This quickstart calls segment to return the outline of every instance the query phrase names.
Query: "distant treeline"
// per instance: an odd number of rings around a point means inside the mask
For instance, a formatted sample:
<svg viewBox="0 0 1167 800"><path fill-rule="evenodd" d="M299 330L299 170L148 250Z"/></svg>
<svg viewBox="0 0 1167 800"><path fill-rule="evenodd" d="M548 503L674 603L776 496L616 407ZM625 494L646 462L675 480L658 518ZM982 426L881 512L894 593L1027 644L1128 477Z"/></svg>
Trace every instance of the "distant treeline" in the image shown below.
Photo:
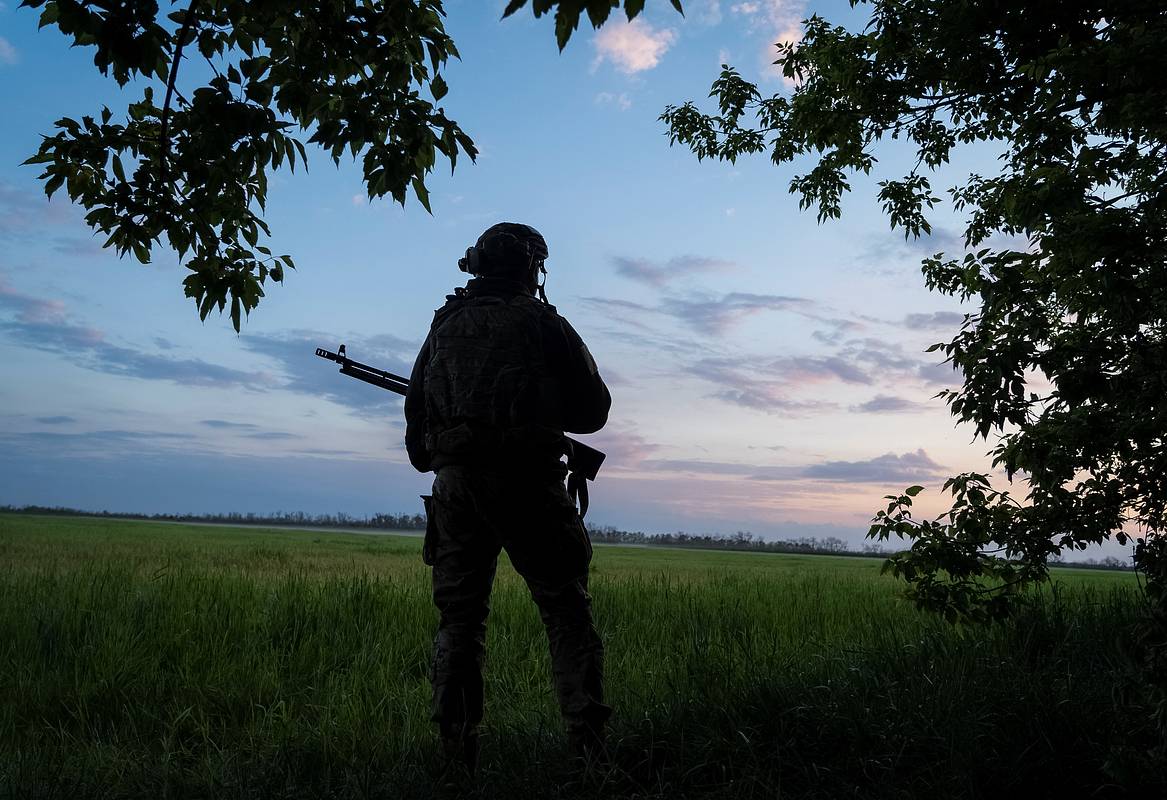
<svg viewBox="0 0 1167 800"><path fill-rule="evenodd" d="M103 511L95 512L62 507L21 506L0 506L0 512L46 515L116 518L155 521L212 523L231 525L320 527L390 530L425 530L427 518L420 514L376 514L363 518L340 512L336 514L308 514L301 512L248 513L148 514ZM822 554L860 556L887 556L887 552L870 543L861 551L849 550L846 541L836 537L820 539L814 537L775 541L765 540L747 531L739 531L732 535L676 533L650 534L638 531L624 531L611 526L593 526L588 529L593 542L653 546L663 546L760 552Z"/></svg>
<svg viewBox="0 0 1167 800"><path fill-rule="evenodd" d="M592 541L604 543L728 550L756 552L817 554L869 557L885 557L890 554L874 543L867 543L861 551L850 550L846 541L836 537L828 537L821 539L810 537L782 540L766 540L747 531L739 531L732 535L714 534L693 534L682 532L659 534L623 531L610 526L588 528Z"/></svg>
<svg viewBox="0 0 1167 800"><path fill-rule="evenodd" d="M1135 571L1132 558L1122 559L1113 556L1109 556L1101 559L1088 559L1081 561L1069 561L1058 558L1050 558L1047 563L1051 566L1090 569Z"/></svg>
<svg viewBox="0 0 1167 800"><path fill-rule="evenodd" d="M390 530L425 530L426 518L421 514L377 514L359 517L340 512L333 514L307 514L303 512L188 514L143 514L102 511L94 512L61 507L23 506L0 505L0 512L46 515L99 517L174 522L192 522L247 526L280 526ZM873 542L864 543L862 550L851 550L845 541L836 537L805 537L781 540L766 540L748 531L738 531L734 534L648 533L622 530L607 525L588 527L592 541L600 543L756 552L875 557L882 558L892 554ZM1133 570L1131 560L1108 557L1073 562L1050 558L1049 565L1088 569Z"/></svg>
<svg viewBox="0 0 1167 800"><path fill-rule="evenodd" d="M318 527L337 527L359 529L400 530L424 530L427 524L423 514L375 514L371 516L359 517L340 512L336 514L307 514L303 512L276 512L265 514L230 512L226 513L174 514L146 514L102 511L96 512L59 507L23 506L0 506L0 512L47 515L100 517L175 522L196 522L235 525Z"/></svg>

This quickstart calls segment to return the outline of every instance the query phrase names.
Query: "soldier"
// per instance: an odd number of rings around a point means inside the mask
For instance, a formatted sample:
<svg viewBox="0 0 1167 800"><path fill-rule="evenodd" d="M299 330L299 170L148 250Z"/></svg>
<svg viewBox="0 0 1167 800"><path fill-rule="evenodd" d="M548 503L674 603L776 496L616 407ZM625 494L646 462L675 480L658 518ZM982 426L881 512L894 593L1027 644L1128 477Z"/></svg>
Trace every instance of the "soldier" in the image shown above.
<svg viewBox="0 0 1167 800"><path fill-rule="evenodd" d="M573 749L587 759L602 755L604 725L612 710L602 702L603 647L592 621L587 583L592 549L584 525L565 487L564 432L591 433L605 425L612 398L581 338L547 301L541 280L548 251L543 237L530 226L503 222L487 229L458 265L474 277L439 309L414 365L405 402L407 451L415 469L437 473L427 505L426 563L432 566L433 596L441 617L434 641L431 675L433 690L432 718L438 725L445 751L474 771L478 747L477 727L484 711L482 668L489 597L500 550L504 548L538 606L549 640L555 690Z"/></svg>

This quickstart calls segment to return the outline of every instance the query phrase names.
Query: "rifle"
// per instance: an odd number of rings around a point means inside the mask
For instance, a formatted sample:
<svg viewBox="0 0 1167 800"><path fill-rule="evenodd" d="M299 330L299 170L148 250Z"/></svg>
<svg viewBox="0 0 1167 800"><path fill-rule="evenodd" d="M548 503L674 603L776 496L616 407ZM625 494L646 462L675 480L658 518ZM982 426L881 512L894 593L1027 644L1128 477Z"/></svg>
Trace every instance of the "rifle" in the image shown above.
<svg viewBox="0 0 1167 800"><path fill-rule="evenodd" d="M588 503L587 479L594 481L606 456L600 451L570 437L565 437L568 474L567 488L574 502L578 496L581 518L586 514ZM346 354L345 345L341 344L335 353L319 347L314 351L317 356L340 364L340 373L404 396L409 388L409 379L348 358Z"/></svg>

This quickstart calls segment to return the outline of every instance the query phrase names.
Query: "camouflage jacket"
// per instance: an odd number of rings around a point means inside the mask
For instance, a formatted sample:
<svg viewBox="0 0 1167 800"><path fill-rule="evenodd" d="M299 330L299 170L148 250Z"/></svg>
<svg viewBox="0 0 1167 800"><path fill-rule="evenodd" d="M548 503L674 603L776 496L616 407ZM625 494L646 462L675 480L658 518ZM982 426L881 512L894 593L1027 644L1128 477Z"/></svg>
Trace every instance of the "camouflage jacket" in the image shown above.
<svg viewBox="0 0 1167 800"><path fill-rule="evenodd" d="M574 329L554 308L534 298L520 283L511 280L476 278L448 298L438 311L414 365L405 402L406 444L411 464L420 471L435 470L447 464L493 464L509 468L534 469L556 465L563 450L564 432L589 433L599 430L606 422L612 398L588 349Z"/></svg>

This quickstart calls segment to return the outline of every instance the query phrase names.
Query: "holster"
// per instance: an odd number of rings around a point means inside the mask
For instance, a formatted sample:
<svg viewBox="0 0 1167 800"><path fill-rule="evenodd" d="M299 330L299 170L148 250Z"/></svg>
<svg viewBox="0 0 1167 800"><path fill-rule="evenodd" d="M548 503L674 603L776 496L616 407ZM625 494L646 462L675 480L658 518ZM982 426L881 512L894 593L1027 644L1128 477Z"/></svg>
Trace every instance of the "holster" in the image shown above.
<svg viewBox="0 0 1167 800"><path fill-rule="evenodd" d="M584 518L588 509L589 501L587 482L586 478L580 473L576 471L571 471L568 475L566 486L569 495L573 502L578 504L579 514L581 520Z"/></svg>
<svg viewBox="0 0 1167 800"><path fill-rule="evenodd" d="M422 498L426 517L426 526L423 544L422 554L423 564L433 567L436 561L438 537L438 530L434 512L432 496L423 494Z"/></svg>

